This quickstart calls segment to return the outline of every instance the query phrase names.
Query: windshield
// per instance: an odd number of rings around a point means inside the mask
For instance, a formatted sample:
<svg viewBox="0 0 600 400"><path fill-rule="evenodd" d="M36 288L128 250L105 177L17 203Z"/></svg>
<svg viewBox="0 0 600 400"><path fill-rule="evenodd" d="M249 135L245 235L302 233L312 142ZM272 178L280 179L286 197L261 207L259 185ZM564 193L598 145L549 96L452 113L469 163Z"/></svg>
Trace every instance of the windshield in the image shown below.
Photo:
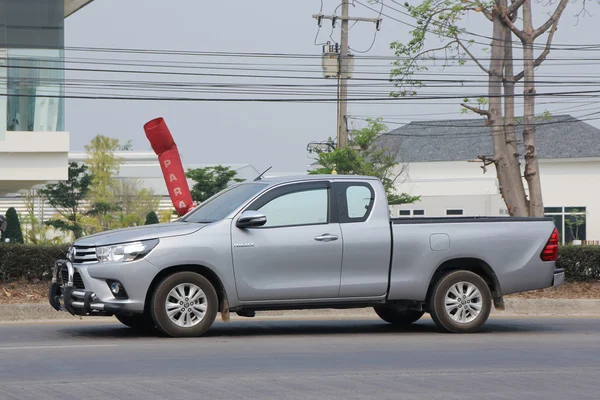
<svg viewBox="0 0 600 400"><path fill-rule="evenodd" d="M246 183L233 186L224 190L198 206L188 215L183 217L181 221L187 222L204 223L210 223L220 220L224 218L257 193L262 189L266 187L266 184L258 183Z"/></svg>

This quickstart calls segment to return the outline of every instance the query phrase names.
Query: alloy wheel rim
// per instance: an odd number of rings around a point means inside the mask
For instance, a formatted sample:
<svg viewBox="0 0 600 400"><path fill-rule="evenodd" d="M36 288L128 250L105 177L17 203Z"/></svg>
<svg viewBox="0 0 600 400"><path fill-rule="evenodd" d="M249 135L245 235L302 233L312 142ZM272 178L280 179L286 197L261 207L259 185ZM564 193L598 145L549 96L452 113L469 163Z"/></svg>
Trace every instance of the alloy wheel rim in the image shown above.
<svg viewBox="0 0 600 400"><path fill-rule="evenodd" d="M165 307L166 313L170 321L176 325L183 328L189 328L197 325L204 319L207 309L207 299L205 294L199 286L189 283L183 283L174 287L168 294L165 303Z"/></svg>
<svg viewBox="0 0 600 400"><path fill-rule="evenodd" d="M475 285L469 282L458 282L450 287L446 293L445 298L445 309L450 318L456 322L463 324L467 324L475 320L481 313L483 303L483 299L480 291Z"/></svg>

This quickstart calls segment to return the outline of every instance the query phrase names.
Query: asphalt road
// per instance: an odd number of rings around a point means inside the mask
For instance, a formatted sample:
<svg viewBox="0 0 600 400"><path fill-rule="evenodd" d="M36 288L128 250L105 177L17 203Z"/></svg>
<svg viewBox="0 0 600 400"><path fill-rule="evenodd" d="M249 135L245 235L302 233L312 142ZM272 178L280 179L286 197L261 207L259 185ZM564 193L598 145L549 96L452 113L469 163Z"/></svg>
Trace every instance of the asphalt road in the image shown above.
<svg viewBox="0 0 600 400"><path fill-rule="evenodd" d="M0 400L59 399L89 400L104 399L279 399L395 399L457 399L598 400L600 395L600 319L491 318L482 333L467 335L439 334L430 320L425 319L406 330L396 329L376 319L336 320L247 320L215 324L207 338L171 339L138 334L116 323L79 321L68 323L33 323L0 325Z"/></svg>

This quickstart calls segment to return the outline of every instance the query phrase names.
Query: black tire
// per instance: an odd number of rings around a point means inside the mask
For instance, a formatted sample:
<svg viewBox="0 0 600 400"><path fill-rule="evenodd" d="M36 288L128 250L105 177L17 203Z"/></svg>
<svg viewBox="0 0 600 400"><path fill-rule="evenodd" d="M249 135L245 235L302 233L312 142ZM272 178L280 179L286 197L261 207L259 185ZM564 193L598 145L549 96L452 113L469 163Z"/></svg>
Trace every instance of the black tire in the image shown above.
<svg viewBox="0 0 600 400"><path fill-rule="evenodd" d="M386 322L391 324L400 326L409 325L417 321L424 315L424 311L410 310L400 310L392 305L379 305L374 307L374 310L379 317Z"/></svg>
<svg viewBox="0 0 600 400"><path fill-rule="evenodd" d="M158 286L153 294L150 306L150 312L156 326L161 332L168 336L175 337L195 337L203 335L212 325L216 317L218 308L218 296L212 284L203 276L197 273L191 272L178 272L166 277ZM192 284L197 286L203 291L205 296L206 310L202 319L195 325L187 327L182 327L171 321L166 310L166 304L167 297L171 291L180 284Z"/></svg>
<svg viewBox="0 0 600 400"><path fill-rule="evenodd" d="M492 303L492 296L489 288L486 282L478 275L469 271L455 271L445 275L435 284L429 300L429 311L433 320L442 331L453 333L471 333L477 331L487 320L491 311ZM474 316L470 310L476 310L465 297L461 300L468 304L461 303L459 308L463 308L465 315L465 322L461 322L454 320L452 315L456 315L461 312L458 308L449 312L446 309L446 295L453 286L462 282L473 285L480 292L480 301L473 301L473 304L481 303L479 313L472 320L468 320ZM454 299L456 297L453 293L450 298ZM468 285L464 286L460 285L465 289Z"/></svg>
<svg viewBox="0 0 600 400"><path fill-rule="evenodd" d="M144 331L152 330L155 326L154 322L151 317L145 314L135 314L130 316L116 315L115 316L117 320L126 326L131 328L135 330Z"/></svg>

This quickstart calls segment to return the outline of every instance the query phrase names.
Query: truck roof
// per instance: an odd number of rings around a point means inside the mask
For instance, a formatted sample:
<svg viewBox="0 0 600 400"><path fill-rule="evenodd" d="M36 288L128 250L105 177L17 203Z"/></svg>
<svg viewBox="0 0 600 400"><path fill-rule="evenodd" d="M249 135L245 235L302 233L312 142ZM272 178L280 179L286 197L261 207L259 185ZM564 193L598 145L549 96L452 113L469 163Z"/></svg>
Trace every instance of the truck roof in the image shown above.
<svg viewBox="0 0 600 400"><path fill-rule="evenodd" d="M311 175L297 175L276 177L262 178L261 177L260 182L271 184L274 184L288 182L303 181L324 180L322 179L331 180L377 180L378 178L371 176L354 175L320 174L315 174Z"/></svg>

